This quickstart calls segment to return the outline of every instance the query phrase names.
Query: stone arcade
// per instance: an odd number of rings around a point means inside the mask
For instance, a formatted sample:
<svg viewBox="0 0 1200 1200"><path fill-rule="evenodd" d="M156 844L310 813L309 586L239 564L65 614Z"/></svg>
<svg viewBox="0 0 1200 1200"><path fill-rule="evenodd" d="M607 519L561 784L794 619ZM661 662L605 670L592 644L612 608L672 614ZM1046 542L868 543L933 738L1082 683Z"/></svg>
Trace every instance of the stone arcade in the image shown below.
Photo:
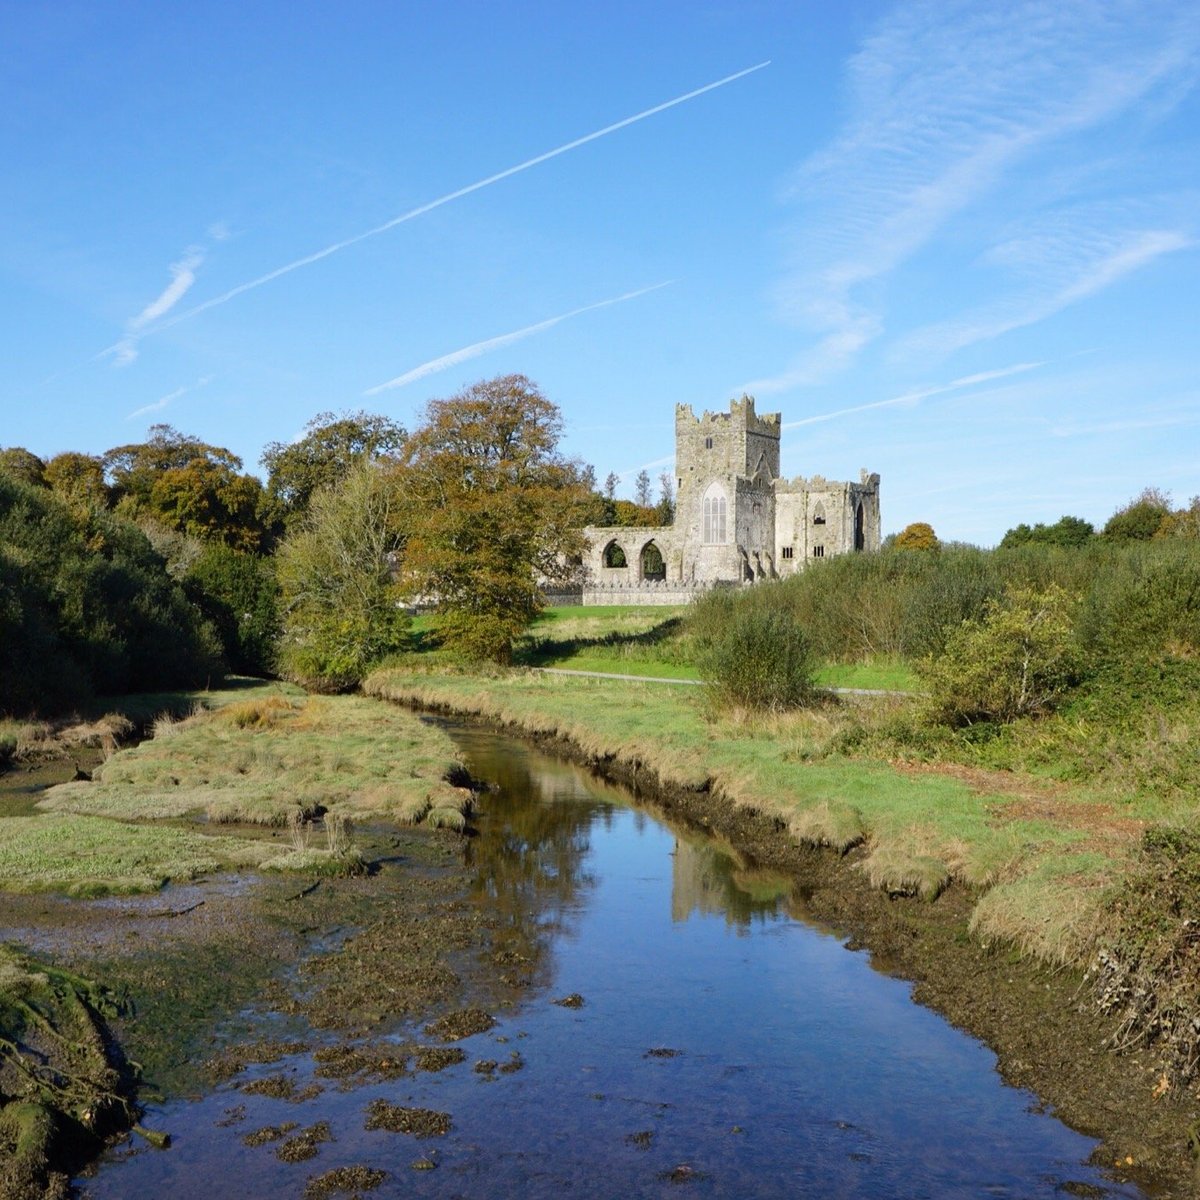
<svg viewBox="0 0 1200 1200"><path fill-rule="evenodd" d="M858 482L832 482L820 476L779 479L781 413L757 415L752 397L731 402L729 413L705 413L697 419L689 405L676 406L676 509L674 525L659 527L588 527L583 588L583 604L684 604L698 591L717 585L734 585L790 575L816 559L850 552L878 550L880 543L879 475L862 471Z"/></svg>

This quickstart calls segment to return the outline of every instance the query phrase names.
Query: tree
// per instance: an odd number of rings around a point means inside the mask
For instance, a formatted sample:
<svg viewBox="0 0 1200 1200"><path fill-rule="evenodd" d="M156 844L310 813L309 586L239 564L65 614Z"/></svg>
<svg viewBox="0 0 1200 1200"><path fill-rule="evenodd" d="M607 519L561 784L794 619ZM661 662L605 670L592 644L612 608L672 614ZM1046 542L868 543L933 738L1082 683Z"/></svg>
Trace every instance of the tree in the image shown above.
<svg viewBox="0 0 1200 1200"><path fill-rule="evenodd" d="M164 563L137 526L105 510L66 503L47 488L27 485L0 474L0 712L52 714L79 703L92 693L108 694L202 684L223 672L216 635L167 572Z"/></svg>
<svg viewBox="0 0 1200 1200"><path fill-rule="evenodd" d="M569 558L583 550L581 528L590 500L578 464L563 459L556 450L563 423L559 409L525 376L510 375L479 382L452 397L428 402L424 424L406 442L395 477L403 498L403 527L407 537L402 564L403 587L409 595L429 598L435 604L437 633L448 647L469 657L509 661L514 640L543 607L539 581L563 577Z"/></svg>
<svg viewBox="0 0 1200 1200"><path fill-rule="evenodd" d="M647 470L641 469L635 478L635 502L642 507L650 507L652 502L651 480Z"/></svg>
<svg viewBox="0 0 1200 1200"><path fill-rule="evenodd" d="M135 519L152 517L175 529L208 540L220 540L239 550L260 549L266 536L259 513L262 500L262 485L255 476L240 473L243 460L226 448L208 445L163 423L151 426L147 441L113 448L101 457L119 511Z"/></svg>
<svg viewBox="0 0 1200 1200"><path fill-rule="evenodd" d="M1114 512L1105 525L1101 535L1107 540L1116 542L1148 541L1154 538L1171 512L1170 497L1156 488L1147 488L1127 504Z"/></svg>
<svg viewBox="0 0 1200 1200"><path fill-rule="evenodd" d="M605 480L604 491L604 496L610 501L615 499L616 488L619 486L620 479L616 472L610 472Z"/></svg>
<svg viewBox="0 0 1200 1200"><path fill-rule="evenodd" d="M187 568L182 581L187 595L217 630L228 666L235 672L257 675L270 674L275 668L275 650L279 631L278 586L271 558L237 551L219 541L199 544L199 552Z"/></svg>
<svg viewBox="0 0 1200 1200"><path fill-rule="evenodd" d="M343 480L354 466L364 461L375 461L395 454L402 446L407 435L404 428L387 417L360 411L338 415L328 411L318 413L306 424L304 435L293 443L271 442L265 448L259 461L269 474L267 489L271 501L277 506L284 521L306 510L313 494L320 489L330 487Z"/></svg>
<svg viewBox="0 0 1200 1200"><path fill-rule="evenodd" d="M1031 527L1026 524L1021 524L1007 531L999 545L1003 550L1029 544L1055 545L1065 547L1078 547L1087 543L1095 534L1094 526L1080 518L1065 515L1052 525L1039 523Z"/></svg>
<svg viewBox="0 0 1200 1200"><path fill-rule="evenodd" d="M914 550L935 550L939 548L940 543L931 525L924 522L915 522L908 525L896 536L893 544L897 549Z"/></svg>
<svg viewBox="0 0 1200 1200"><path fill-rule="evenodd" d="M1188 507L1171 512L1163 520L1155 534L1155 538L1182 538L1192 540L1200 540L1200 496L1192 496Z"/></svg>
<svg viewBox="0 0 1200 1200"><path fill-rule="evenodd" d="M86 506L106 507L108 501L108 490L104 480L104 468L102 460L97 456L74 452L63 452L50 459L45 465L44 480L53 492L69 502Z"/></svg>
<svg viewBox="0 0 1200 1200"><path fill-rule="evenodd" d="M668 525L673 522L675 509L674 498L674 477L668 472L664 471L659 475L660 497L658 508L659 524Z"/></svg>
<svg viewBox="0 0 1200 1200"><path fill-rule="evenodd" d="M45 486L44 462L37 456L23 447L11 447L0 451L0 473L32 486Z"/></svg>
<svg viewBox="0 0 1200 1200"><path fill-rule="evenodd" d="M400 604L400 593L392 573L403 543L399 522L395 480L381 466L362 461L337 485L313 493L308 509L282 542L275 556L283 605L283 632L278 655L283 675L314 690L337 691L353 687L379 659L407 646L409 619Z"/></svg>

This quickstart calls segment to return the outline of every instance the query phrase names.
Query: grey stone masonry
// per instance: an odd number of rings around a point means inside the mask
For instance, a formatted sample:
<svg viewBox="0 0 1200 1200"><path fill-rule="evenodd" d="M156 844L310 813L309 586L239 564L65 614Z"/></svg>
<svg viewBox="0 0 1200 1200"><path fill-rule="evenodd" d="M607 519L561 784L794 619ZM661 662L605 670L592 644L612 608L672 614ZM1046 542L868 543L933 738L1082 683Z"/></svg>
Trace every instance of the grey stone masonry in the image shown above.
<svg viewBox="0 0 1200 1200"><path fill-rule="evenodd" d="M731 401L729 412L696 415L688 404L676 407L676 510L674 524L666 528L590 527L585 530L589 545L584 562L584 602L633 603L672 603L717 584L741 584L793 574L819 559L840 554L878 550L880 543L879 475L861 471L859 482L831 482L820 476L779 479L781 413L757 415L752 397Z"/></svg>

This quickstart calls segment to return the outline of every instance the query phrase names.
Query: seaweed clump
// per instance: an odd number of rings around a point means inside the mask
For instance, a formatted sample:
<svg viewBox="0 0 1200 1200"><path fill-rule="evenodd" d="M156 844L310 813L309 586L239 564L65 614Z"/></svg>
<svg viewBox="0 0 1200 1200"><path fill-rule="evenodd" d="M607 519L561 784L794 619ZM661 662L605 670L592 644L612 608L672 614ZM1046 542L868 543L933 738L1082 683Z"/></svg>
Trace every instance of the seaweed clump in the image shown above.
<svg viewBox="0 0 1200 1200"><path fill-rule="evenodd" d="M6 1200L66 1196L69 1172L97 1150L106 1134L136 1126L138 1113L133 1097L136 1070L124 1061L105 1021L122 1013L124 1003L100 983L36 962L14 947L0 944L0 1193ZM146 1132L153 1144L164 1144L164 1137Z"/></svg>
<svg viewBox="0 0 1200 1200"><path fill-rule="evenodd" d="M1116 1049L1151 1044L1159 1049L1165 1086L1190 1083L1200 1072L1200 830L1180 827L1157 827L1145 831L1140 866L1123 886L1112 907L1113 931L1090 973L1101 1010L1116 1017L1116 1026L1109 1043Z"/></svg>

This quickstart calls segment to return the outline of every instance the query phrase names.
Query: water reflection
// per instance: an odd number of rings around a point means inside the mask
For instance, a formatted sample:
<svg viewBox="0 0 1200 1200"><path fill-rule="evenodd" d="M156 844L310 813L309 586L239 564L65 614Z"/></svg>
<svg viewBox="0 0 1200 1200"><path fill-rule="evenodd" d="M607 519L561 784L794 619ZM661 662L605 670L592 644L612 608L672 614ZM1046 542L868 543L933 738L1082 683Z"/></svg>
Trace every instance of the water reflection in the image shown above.
<svg viewBox="0 0 1200 1200"><path fill-rule="evenodd" d="M758 868L731 847L642 808L627 794L498 735L451 726L475 777L497 783L481 800L477 835L468 847L474 899L501 923L504 968L535 982L493 1030L467 1039L461 1065L341 1092L331 1087L304 1106L227 1089L155 1115L154 1123L179 1134L173 1150L106 1167L90 1187L97 1200L171 1195L172 1200L232 1200L249 1195L301 1195L307 1177L332 1168L364 1163L389 1172L374 1197L541 1199L686 1196L712 1198L803 1196L810 1200L882 1196L955 1200L960 1197L1140 1196L1087 1164L1094 1143L1031 1109L1033 1097L1001 1085L990 1052L910 1001L908 985L872 971L867 960L802 921L803 902L788 878ZM365 1126L365 1109L374 1098L453 1114L451 1131L435 1145L436 1171L410 1169L429 1144ZM286 1164L239 1139L245 1129L288 1121L328 1121L333 1136L313 1163ZM521 1066L511 1074L474 1072L474 1060L510 1061L516 1050ZM300 1086L313 1066L303 1055L287 1065ZM570 992L585 998L578 1009L548 1003ZM235 1102L248 1110L241 1127L226 1129Z"/></svg>

